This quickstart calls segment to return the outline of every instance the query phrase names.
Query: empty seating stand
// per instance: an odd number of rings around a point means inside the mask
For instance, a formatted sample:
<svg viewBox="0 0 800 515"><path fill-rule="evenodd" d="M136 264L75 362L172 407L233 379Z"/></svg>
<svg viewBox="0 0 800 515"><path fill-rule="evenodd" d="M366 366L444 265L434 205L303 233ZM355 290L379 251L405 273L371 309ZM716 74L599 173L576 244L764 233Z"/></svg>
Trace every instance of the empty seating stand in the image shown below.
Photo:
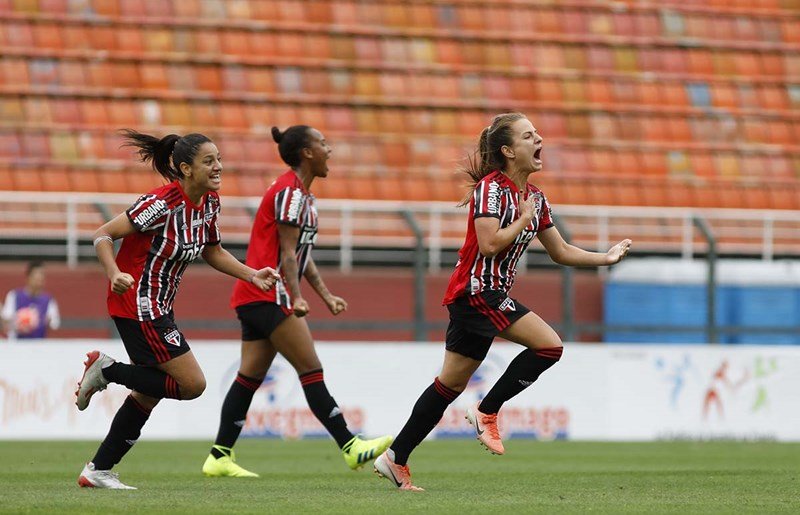
<svg viewBox="0 0 800 515"><path fill-rule="evenodd" d="M545 173L536 178L555 203L731 207L797 209L800 176L800 5L796 0L617 2L612 5L580 0L563 4L501 0L481 3L446 0L363 2L359 0L0 0L0 190L137 191L158 183L158 177L133 161L130 150L120 148L119 128L128 127L159 133L201 131L215 138L226 158L225 195L253 194L284 168L269 136L269 126L308 123L324 131L334 147L331 177L316 187L324 197L406 200L458 200L464 192L457 170L494 114L511 109L527 112L545 139Z"/></svg>

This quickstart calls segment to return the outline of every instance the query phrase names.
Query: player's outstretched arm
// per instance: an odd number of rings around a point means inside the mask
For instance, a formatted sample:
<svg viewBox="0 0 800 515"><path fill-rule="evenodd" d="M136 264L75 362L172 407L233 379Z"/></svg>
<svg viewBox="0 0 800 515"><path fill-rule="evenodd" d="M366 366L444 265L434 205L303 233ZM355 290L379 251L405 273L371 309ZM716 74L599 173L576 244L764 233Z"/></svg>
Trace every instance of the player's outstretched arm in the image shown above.
<svg viewBox="0 0 800 515"><path fill-rule="evenodd" d="M632 243L630 239L623 240L612 247L605 253L592 252L581 249L566 242L560 234L557 228L553 226L540 232L538 238L553 261L566 266L608 266L619 262L626 256Z"/></svg>
<svg viewBox="0 0 800 515"><path fill-rule="evenodd" d="M310 256L304 274L304 276L309 283L328 307L332 314L336 315L346 310L348 306L346 301L342 298L334 295L330 292L324 283L318 269Z"/></svg>
<svg viewBox="0 0 800 515"><path fill-rule="evenodd" d="M211 266L217 270L238 279L253 283L255 285L263 291L271 289L275 284L279 277L274 269L267 267L260 270L256 270L240 262L229 252L223 248L221 244L206 246L203 250L203 259Z"/></svg>

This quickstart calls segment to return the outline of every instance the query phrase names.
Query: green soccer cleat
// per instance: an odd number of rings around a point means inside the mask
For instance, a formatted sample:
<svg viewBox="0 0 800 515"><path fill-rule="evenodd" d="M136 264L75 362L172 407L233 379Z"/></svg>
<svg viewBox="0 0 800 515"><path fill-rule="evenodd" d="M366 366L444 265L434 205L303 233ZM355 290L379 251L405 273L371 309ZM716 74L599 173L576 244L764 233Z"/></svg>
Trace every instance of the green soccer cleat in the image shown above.
<svg viewBox="0 0 800 515"><path fill-rule="evenodd" d="M203 474L208 477L236 477L240 478L247 477L261 477L257 474L249 471L235 463L235 455L232 449L217 445L212 446L224 454L221 458L216 458L210 453L202 468Z"/></svg>
<svg viewBox="0 0 800 515"><path fill-rule="evenodd" d="M344 459L349 468L353 470L358 470L366 463L378 457L389 448L393 441L393 437L388 435L379 438L368 440L362 440L358 435L350 440L342 449Z"/></svg>

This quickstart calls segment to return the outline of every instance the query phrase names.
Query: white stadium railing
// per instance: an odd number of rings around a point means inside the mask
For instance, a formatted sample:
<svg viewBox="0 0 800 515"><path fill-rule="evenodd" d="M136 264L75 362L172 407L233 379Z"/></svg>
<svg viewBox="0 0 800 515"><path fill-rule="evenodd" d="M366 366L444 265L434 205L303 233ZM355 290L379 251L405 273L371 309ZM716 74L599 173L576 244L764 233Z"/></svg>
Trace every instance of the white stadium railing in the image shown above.
<svg viewBox="0 0 800 515"><path fill-rule="evenodd" d="M795 211L558 205L553 207L559 223L570 235L573 243L588 249L603 250L623 238L633 238L637 252L673 254L688 258L706 251L706 240L695 230L692 219L698 217L707 221L717 242L717 251L722 255L744 255L769 260L775 257L800 255L800 213ZM450 203L338 200L320 199L317 204L320 214L319 246L332 249L342 270L347 271L353 266L354 248L413 249L417 243L409 220L408 213L421 229L429 270L438 271L442 264L442 252L455 250L461 245L466 225L466 211ZM65 260L73 266L82 258L93 254L89 241L94 230L111 216L122 211L136 199L136 194L112 194L29 192L0 192L0 250L4 256L31 255ZM224 241L234 245L246 245L260 197L223 197L221 227Z"/></svg>

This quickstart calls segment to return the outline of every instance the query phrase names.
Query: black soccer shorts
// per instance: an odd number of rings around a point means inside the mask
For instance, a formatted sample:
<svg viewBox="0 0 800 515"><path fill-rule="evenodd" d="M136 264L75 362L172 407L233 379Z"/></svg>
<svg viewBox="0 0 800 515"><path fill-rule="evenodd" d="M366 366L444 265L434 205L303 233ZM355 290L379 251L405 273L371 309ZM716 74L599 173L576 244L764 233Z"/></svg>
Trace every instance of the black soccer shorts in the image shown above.
<svg viewBox="0 0 800 515"><path fill-rule="evenodd" d="M240 321L242 333L242 341L248 341L268 339L274 330L287 318L293 313L291 309L276 304L272 302L255 302L239 306L235 308L237 316Z"/></svg>
<svg viewBox="0 0 800 515"><path fill-rule="evenodd" d="M145 366L154 366L168 361L186 353L191 350L184 336L177 327L174 318L174 313L170 313L151 321L142 321L120 317L112 317L128 354L133 364Z"/></svg>
<svg viewBox="0 0 800 515"><path fill-rule="evenodd" d="M476 360L481 361L485 358L494 339L498 334L531 311L518 301L507 296L505 292L493 290L485 290L474 295L468 294L460 297L447 306L450 314L450 321L446 335L446 349Z"/></svg>

